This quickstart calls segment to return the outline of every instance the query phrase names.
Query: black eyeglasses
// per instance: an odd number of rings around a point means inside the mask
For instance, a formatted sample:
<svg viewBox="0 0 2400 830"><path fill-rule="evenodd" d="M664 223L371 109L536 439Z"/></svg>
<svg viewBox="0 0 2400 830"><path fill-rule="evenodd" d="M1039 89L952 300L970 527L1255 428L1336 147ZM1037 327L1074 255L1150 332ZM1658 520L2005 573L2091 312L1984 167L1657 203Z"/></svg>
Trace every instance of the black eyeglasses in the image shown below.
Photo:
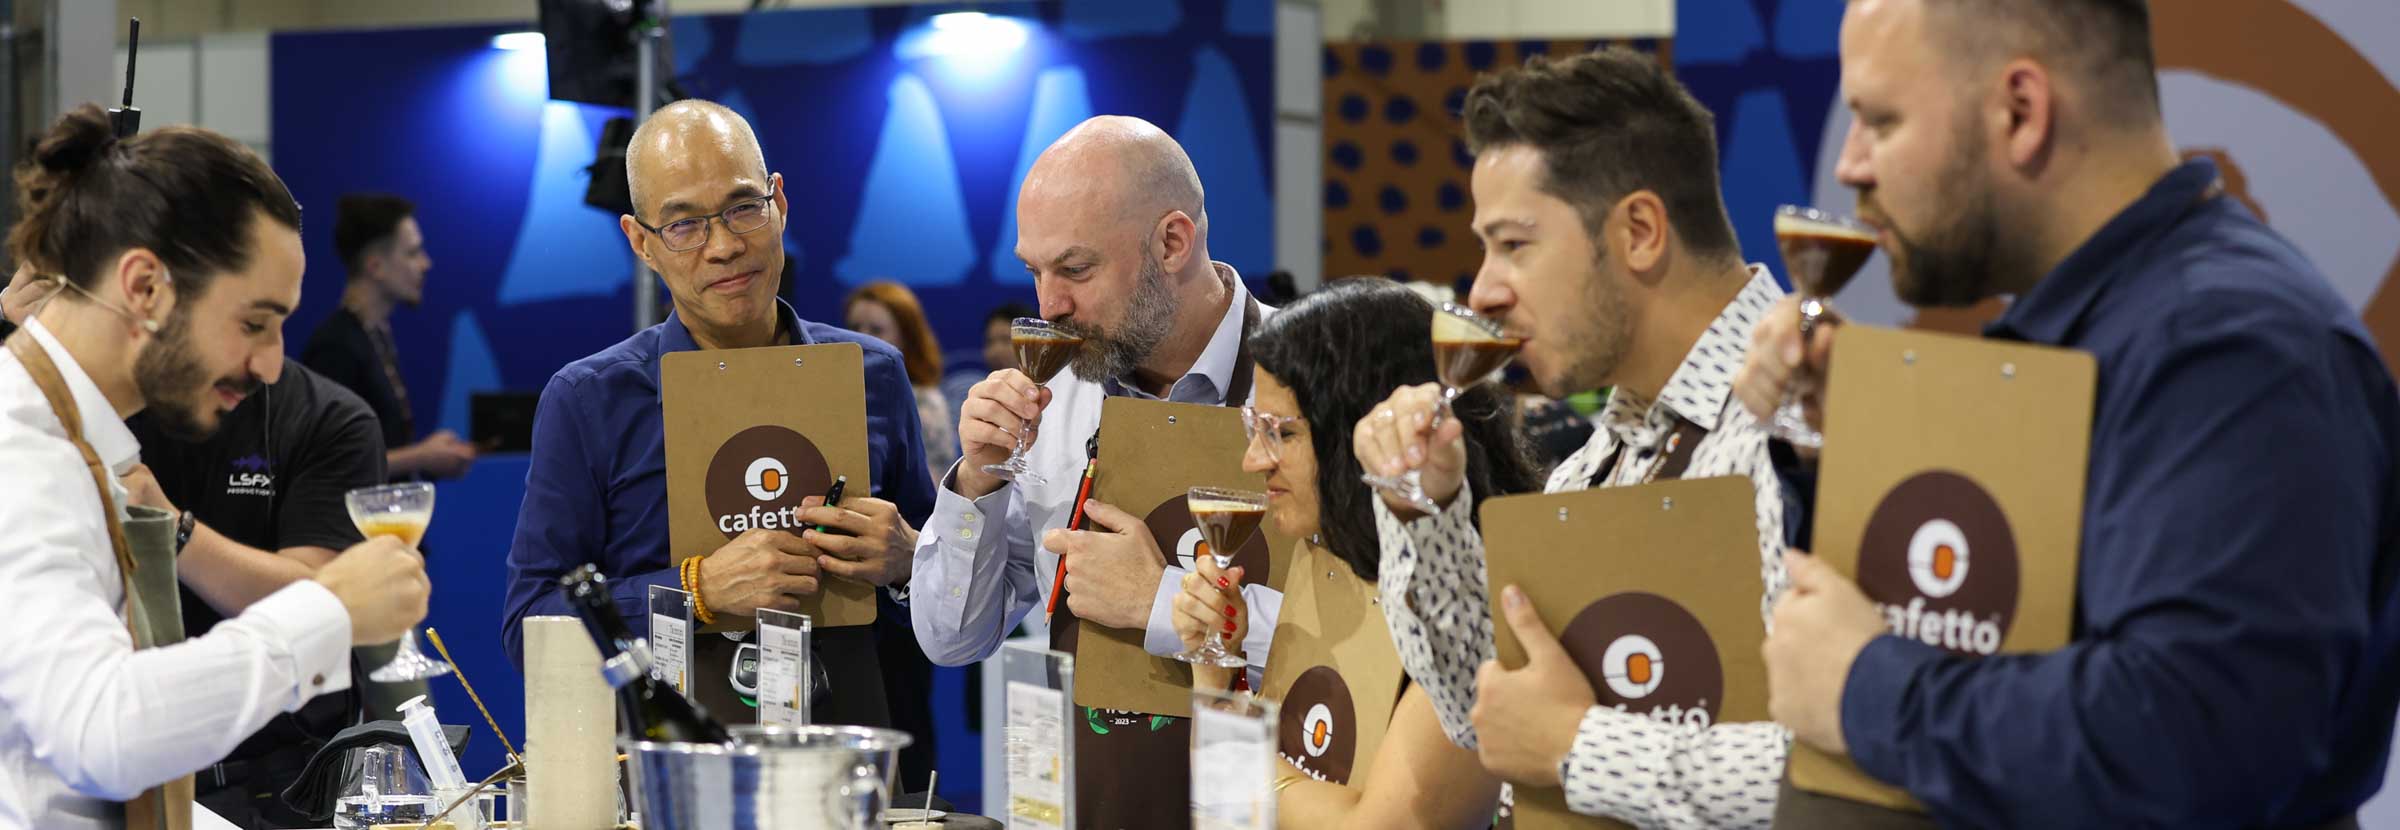
<svg viewBox="0 0 2400 830"><path fill-rule="evenodd" d="M771 183L767 195L739 201L717 213L683 219L660 227L654 227L636 217L636 223L660 237L669 252L684 252L700 247L708 242L711 231L712 220L721 219L733 234L747 234L767 225L771 217L770 206L776 191L776 185Z"/></svg>

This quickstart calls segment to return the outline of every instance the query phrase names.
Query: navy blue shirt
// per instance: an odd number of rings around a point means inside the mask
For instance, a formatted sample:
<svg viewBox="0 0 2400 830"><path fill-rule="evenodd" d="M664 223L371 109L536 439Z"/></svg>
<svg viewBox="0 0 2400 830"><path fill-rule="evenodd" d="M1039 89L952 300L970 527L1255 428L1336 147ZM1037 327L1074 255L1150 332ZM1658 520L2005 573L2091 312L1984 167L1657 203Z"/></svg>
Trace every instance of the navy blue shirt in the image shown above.
<svg viewBox="0 0 2400 830"><path fill-rule="evenodd" d="M2400 692L2400 649L2395 642L2395 452L2400 449L2400 394L2358 316L2291 244L2216 189L2217 168L2203 159L2176 168L2012 305L1986 336L2073 348L2095 354L2099 366L2072 644L2053 653L1963 658L1890 634L1871 642L1852 666L1840 712L1846 743L1862 770L1910 791L1947 827L2295 827L2348 815L2381 785Z"/></svg>
<svg viewBox="0 0 2400 830"><path fill-rule="evenodd" d="M526 493L511 550L503 639L508 655L522 667L522 620L529 615L573 615L556 584L557 578L586 563L596 563L607 577L619 611L640 635L648 633L647 590L652 585L679 587L679 574L671 565L659 369L661 354L700 348L672 312L665 321L556 372L541 395L535 417ZM869 453L874 496L892 502L912 525L921 524L932 510L935 490L927 473L914 396L899 351L877 339L827 325L799 320L789 305L777 302L782 330L792 332L792 344L857 343L863 349Z"/></svg>

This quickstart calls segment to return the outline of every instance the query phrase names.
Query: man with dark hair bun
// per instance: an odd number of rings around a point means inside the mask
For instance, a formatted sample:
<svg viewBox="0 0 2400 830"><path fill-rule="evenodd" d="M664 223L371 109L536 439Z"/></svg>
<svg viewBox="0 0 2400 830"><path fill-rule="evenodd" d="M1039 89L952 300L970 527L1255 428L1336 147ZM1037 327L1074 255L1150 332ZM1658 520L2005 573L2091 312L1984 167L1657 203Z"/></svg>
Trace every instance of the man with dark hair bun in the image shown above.
<svg viewBox="0 0 2400 830"><path fill-rule="evenodd" d="M87 104L51 127L18 175L21 219L8 236L9 253L62 287L0 352L0 540L0 580L15 601L0 629L0 828L189 827L193 772L220 759L273 716L350 685L350 647L394 642L424 616L429 588L421 557L398 539L381 537L350 547L314 573L265 594L204 635L186 640L171 610L177 566L172 516L130 504L140 446L123 419L143 412L164 435L204 439L252 392L282 376L282 323L299 301L303 263L299 207L262 158L224 135L174 126L118 140L104 112Z"/></svg>

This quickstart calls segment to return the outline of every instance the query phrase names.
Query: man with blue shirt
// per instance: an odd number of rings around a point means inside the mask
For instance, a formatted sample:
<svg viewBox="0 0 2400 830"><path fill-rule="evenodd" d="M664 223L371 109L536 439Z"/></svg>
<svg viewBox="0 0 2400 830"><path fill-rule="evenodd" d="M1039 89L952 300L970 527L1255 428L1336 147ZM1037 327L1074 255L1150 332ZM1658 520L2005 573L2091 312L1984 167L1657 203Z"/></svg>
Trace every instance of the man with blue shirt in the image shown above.
<svg viewBox="0 0 2400 830"><path fill-rule="evenodd" d="M850 342L864 351L869 450L875 493L845 498L838 508L810 507L798 518L838 532L751 530L706 556L694 588L712 613L737 620L763 609L793 611L827 579L852 579L900 591L911 575L917 533L906 517L927 515L935 499L925 468L913 395L896 349L868 337L799 318L779 299L787 202L780 175L769 172L753 130L741 116L715 103L685 99L646 119L630 143L626 165L636 214L620 220L634 254L662 276L674 305L667 320L555 373L542 395L535 420L532 464L509 562L510 584L503 637L510 654L522 662L521 622L526 616L573 614L556 584L558 577L584 564L597 564L608 577L619 608L640 632L647 630L646 596L652 585L686 589L670 557L659 366L668 352ZM889 716L870 628L819 628L814 646L834 683L814 718L820 722L886 726ZM725 709L728 640L714 635L695 637L698 698ZM897 617L905 612L887 596L880 614Z"/></svg>
<svg viewBox="0 0 2400 830"><path fill-rule="evenodd" d="M2050 653L1963 658L1887 633L1884 619L1852 583L1805 555L1790 557L1792 583L1764 648L1775 716L1806 744L1851 758L1868 774L1909 791L1945 827L2357 827L2354 811L2382 783L2400 691L2400 609L2393 588L2400 505L2393 469L2400 446L2400 393L2357 315L2293 246L2225 192L2211 161L2180 162L2161 120L2146 5L2138 0L1854 0L1841 29L1843 86L1856 117L1836 173L1860 194L1860 216L1877 228L1900 297L1919 306L1966 306L1997 295L2016 298L1985 336L2088 351L2099 363L2071 644ZM1738 391L1761 417L1775 407L1796 365L1827 372L1833 329L1802 343L1790 300L1760 323ZM1787 445L1778 448L1795 528L1804 528L1814 470ZM1785 793L1777 824L1812 826L1794 811L1826 807L1822 797Z"/></svg>

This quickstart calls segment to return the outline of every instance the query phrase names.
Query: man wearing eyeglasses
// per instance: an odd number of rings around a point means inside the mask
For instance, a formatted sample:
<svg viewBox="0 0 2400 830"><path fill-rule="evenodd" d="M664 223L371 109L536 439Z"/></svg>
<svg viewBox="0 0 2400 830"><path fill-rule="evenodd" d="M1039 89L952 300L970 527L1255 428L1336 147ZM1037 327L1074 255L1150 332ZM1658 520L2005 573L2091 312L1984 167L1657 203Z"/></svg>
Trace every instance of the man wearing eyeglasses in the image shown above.
<svg viewBox="0 0 2400 830"><path fill-rule="evenodd" d="M601 567L626 618L646 634L646 595L652 585L694 591L714 614L738 620L762 609L793 611L827 579L851 579L898 590L909 581L917 532L903 516L926 516L935 499L924 463L914 396L897 350L873 338L800 318L779 299L787 202L779 175L769 172L755 134L743 117L716 103L686 99L658 111L635 132L626 159L634 213L619 221L634 254L664 279L673 307L665 321L556 372L542 394L535 419L531 466L512 550L503 640L522 665L521 621L527 616L573 614L556 584L558 577L587 563ZM696 584L687 586L670 559L659 364L666 352L857 342L864 355L872 493L801 511L801 521L837 532L751 530L705 557ZM871 628L818 629L816 650L834 683L814 715L819 722L887 726L889 717ZM730 653L722 637L695 637L698 668L695 697L721 700ZM888 598L880 613L903 625L905 611ZM746 720L739 712L718 711L717 716Z"/></svg>

